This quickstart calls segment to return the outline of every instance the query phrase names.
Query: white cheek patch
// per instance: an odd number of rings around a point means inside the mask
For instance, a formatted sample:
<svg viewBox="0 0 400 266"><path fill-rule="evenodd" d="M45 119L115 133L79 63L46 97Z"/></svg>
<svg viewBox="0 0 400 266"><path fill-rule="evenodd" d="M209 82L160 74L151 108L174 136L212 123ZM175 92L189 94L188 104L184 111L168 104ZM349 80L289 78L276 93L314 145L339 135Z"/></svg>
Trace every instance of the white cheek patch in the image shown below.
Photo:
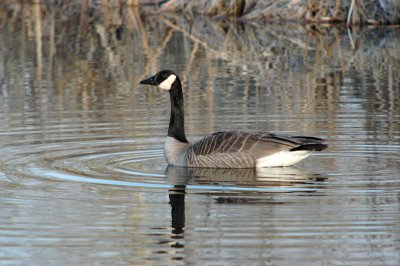
<svg viewBox="0 0 400 266"><path fill-rule="evenodd" d="M158 87L165 90L170 90L173 83L176 79L176 76L172 74L171 74L168 78L159 84Z"/></svg>

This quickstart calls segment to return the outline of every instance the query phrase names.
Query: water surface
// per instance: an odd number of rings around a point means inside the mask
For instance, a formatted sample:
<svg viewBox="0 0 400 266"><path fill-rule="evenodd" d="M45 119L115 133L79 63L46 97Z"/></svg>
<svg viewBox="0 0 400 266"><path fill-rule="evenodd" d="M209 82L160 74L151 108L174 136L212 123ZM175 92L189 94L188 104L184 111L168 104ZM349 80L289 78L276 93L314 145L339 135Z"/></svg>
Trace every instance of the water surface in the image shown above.
<svg viewBox="0 0 400 266"><path fill-rule="evenodd" d="M109 9L96 6L70 6L6 5L0 14L0 264L55 264L172 265L187 264L210 265L284 265L293 264L398 265L400 261L400 122L399 28L356 28L349 30L339 27L284 25L259 26L222 21L213 22L203 18L188 19L171 15L140 16L140 10L132 8ZM186 129L189 139L194 140L213 132L225 130L269 131L290 134L305 134L326 138L330 149L314 155L294 167L262 170L191 169L167 167L162 150L169 120L169 95L157 89L139 85L138 81L166 67L180 74L184 85Z"/></svg>

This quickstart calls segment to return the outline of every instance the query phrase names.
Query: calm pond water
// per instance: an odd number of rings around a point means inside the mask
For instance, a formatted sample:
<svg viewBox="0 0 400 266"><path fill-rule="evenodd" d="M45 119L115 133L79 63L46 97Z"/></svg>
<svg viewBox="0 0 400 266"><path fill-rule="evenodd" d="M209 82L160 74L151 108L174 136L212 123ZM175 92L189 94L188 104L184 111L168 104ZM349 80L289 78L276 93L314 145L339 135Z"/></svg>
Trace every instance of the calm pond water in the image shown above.
<svg viewBox="0 0 400 266"><path fill-rule="evenodd" d="M97 6L23 6L9 4L0 10L0 265L61 265L184 265L396 265L400 265L400 28L344 28L319 25L252 25L221 21L213 22L201 17L192 20L172 15L145 16L137 9L122 8L108 9ZM194 140L219 130L242 130L314 135L327 139L330 146L326 151L314 155L294 167L255 170L191 169L167 167L162 150L169 119L169 97L167 93L137 84L140 80L164 68L175 70L183 78L188 138Z"/></svg>

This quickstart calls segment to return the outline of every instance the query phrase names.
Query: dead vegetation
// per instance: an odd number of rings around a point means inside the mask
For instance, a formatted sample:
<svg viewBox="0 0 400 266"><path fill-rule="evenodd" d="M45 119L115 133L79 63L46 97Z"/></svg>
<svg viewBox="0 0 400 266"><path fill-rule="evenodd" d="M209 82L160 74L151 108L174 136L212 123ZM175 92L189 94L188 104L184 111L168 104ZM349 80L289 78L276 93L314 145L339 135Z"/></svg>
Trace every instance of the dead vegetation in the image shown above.
<svg viewBox="0 0 400 266"><path fill-rule="evenodd" d="M82 88L82 94L96 85L82 86L83 82L74 76L77 71L84 74L85 80L84 84L96 84L96 82L118 82L108 86L110 90L128 91L135 82L165 67L162 63L180 57L182 69L177 69L185 81L192 79L204 79L209 81L205 89L211 91L215 80L205 77L217 72L223 64L226 73L220 73L221 79L236 74L250 73L242 76L252 79L244 82L256 84L257 89L266 89L277 80L291 82L299 88L307 91L323 89L332 92L330 86L337 87L349 71L368 69L376 77L384 76L388 79L393 80L390 84L399 84L394 72L386 69L387 62L382 62L380 58L389 58L395 62L390 64L399 64L398 43L395 38L386 38L385 29L376 29L372 26L347 28L339 25L327 27L323 24L307 24L289 23L283 27L275 22L266 27L257 23L240 23L234 20L214 20L207 17L199 17L183 16L177 13L164 12L156 16L147 16L142 13L142 6L114 6L92 4L88 1L83 4L59 3L57 7L42 5L11 5L0 10L0 28L4 35L7 32L19 41L3 38L1 44L7 52L4 63L10 60L21 60L21 65L24 58L31 58L34 63L33 72L28 75L37 79L52 80L57 76L57 69L71 68L63 71L63 77L70 82L75 81L74 88ZM91 58L101 53L100 64L108 66L100 69L106 73L99 73ZM65 84L56 83L59 93L63 93ZM394 98L399 97L394 85L390 89ZM397 29L386 34L399 34ZM375 63L365 68L366 61ZM336 70L332 70L332 65L338 66ZM179 53L169 51L179 49ZM66 54L68 58L61 60Z"/></svg>
<svg viewBox="0 0 400 266"><path fill-rule="evenodd" d="M68 6L86 5L110 8L124 8L132 6L140 7L141 11L148 14L161 13L180 13L188 16L201 15L211 17L215 19L230 18L257 23L265 23L277 21L295 21L301 23L343 23L349 25L372 24L387 24L396 25L400 24L400 0L85 0L83 1L67 1ZM66 1L58 0L31 0L25 2L48 5L65 5ZM21 2L16 0L7 0L2 4L16 4Z"/></svg>
<svg viewBox="0 0 400 266"><path fill-rule="evenodd" d="M40 94L35 99L48 99L46 93L55 93L61 110L67 105L64 109L89 110L92 104L108 104L106 98L121 97L130 104L137 105L145 98L157 104L159 96L155 90L141 90L137 82L163 68L172 68L182 76L185 89L191 88L191 81L198 81L196 93L185 90L188 108L187 113L188 118L206 105L209 112L205 117L212 120L219 101L229 102L234 99L229 88L218 88L218 82L240 76L242 95L245 104L252 97L256 102L250 110L246 104L235 111L242 113L264 114L266 110L259 109L266 95L284 99L269 102L268 107L294 114L301 112L317 113L322 110L330 116L331 126L335 126L335 118L340 108L339 103L344 84L356 78L356 86L367 89L359 91L361 95L376 90L377 100L367 107L370 113L383 106L388 106L389 121L393 121L393 128L398 127L399 99L399 77L394 66L400 66L398 29L374 26L348 28L343 25L310 24L288 23L284 26L274 22L266 26L256 23L243 23L233 20L217 20L204 16L192 17L173 12L150 16L144 15L140 6L123 6L113 7L88 3L81 4L61 3L57 6L37 5L10 5L0 9L0 44L3 50L0 56L4 68L0 66L0 80L15 80L16 83L2 87L4 96L19 93L21 98L31 94ZM116 107L112 116L131 115L128 110ZM54 90L40 90L40 83L53 84ZM274 95L276 86L280 88L279 93ZM299 104L306 98L307 104ZM42 116L48 115L44 108ZM73 103L66 99L77 99ZM279 123L281 127L291 126ZM314 127L318 125L303 124Z"/></svg>
<svg viewBox="0 0 400 266"><path fill-rule="evenodd" d="M399 24L400 20L400 1L396 0L304 0L262 0L258 1L252 0L168 0L166 1L152 1L153 5L147 5L148 9L154 12L181 12L191 14L200 14L216 18L227 17L234 17L243 20L258 22L279 21L303 21L313 23L336 23L341 22L349 25L362 24Z"/></svg>

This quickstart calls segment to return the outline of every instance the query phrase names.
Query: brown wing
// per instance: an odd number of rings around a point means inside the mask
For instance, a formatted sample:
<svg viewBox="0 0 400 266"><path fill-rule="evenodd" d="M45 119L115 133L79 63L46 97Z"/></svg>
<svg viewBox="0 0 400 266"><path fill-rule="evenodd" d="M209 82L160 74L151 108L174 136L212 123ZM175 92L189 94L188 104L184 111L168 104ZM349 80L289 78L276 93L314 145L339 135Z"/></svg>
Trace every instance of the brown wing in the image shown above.
<svg viewBox="0 0 400 266"><path fill-rule="evenodd" d="M273 154L280 151L299 149L304 143L311 144L313 138L303 137L292 137L280 136L269 133L222 132L218 132L200 140L192 146L188 153L189 162L189 166L210 167L224 167L228 168L237 167L253 167L256 163L257 159Z"/></svg>
<svg viewBox="0 0 400 266"><path fill-rule="evenodd" d="M261 153L262 157L279 151L291 149L303 144L295 138L283 136L278 136L274 134L257 132L258 133L232 132L218 132L202 139L193 145L192 148L195 155L206 155L226 153L232 153L243 152L245 151L258 154Z"/></svg>

